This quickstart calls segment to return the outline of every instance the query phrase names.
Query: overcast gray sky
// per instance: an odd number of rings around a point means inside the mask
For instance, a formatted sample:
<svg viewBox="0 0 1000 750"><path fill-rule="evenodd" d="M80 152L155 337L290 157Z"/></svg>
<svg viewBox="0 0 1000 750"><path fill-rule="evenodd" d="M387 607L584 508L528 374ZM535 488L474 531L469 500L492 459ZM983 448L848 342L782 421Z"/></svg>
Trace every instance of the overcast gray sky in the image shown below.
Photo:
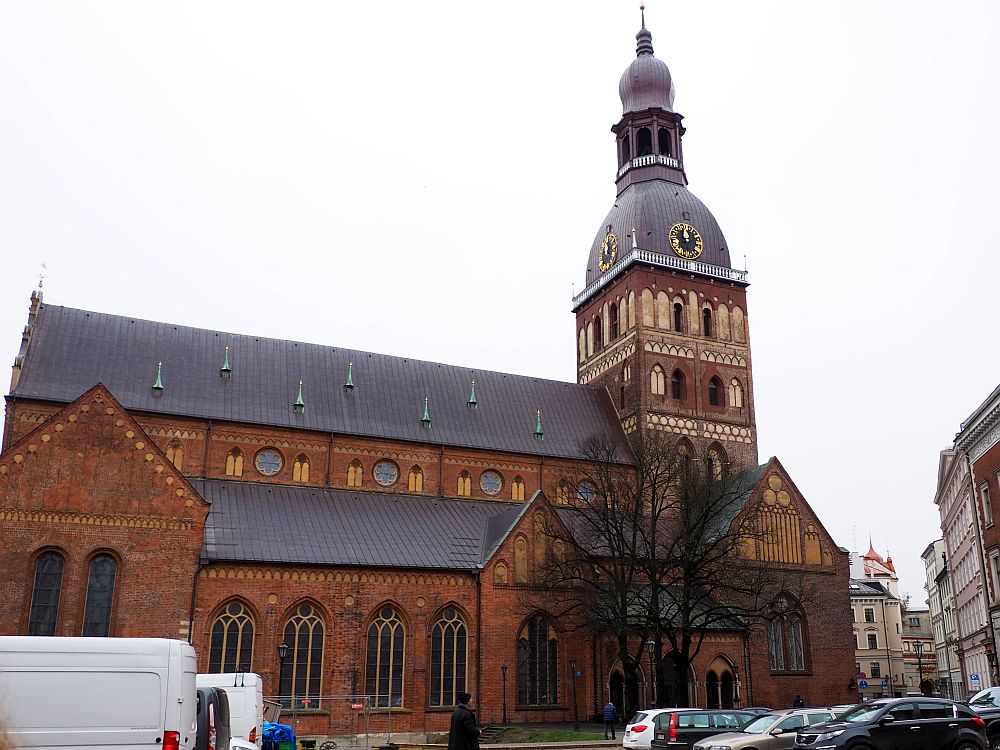
<svg viewBox="0 0 1000 750"><path fill-rule="evenodd" d="M45 294L48 303L216 329L299 340L574 381L573 288L580 292L590 245L614 199L615 150L609 129L621 116L617 80L634 56L639 1L377 2L24 2L0 2L0 364L12 363L41 262L47 263ZM938 453L1000 379L994 321L998 228L1000 4L992 0L848 2L647 0L655 53L671 68L685 125L685 160L691 189L716 213L737 263L750 271L749 312L761 460L776 454L840 545L891 553L905 590L924 601L921 550L940 534L934 495Z"/></svg>

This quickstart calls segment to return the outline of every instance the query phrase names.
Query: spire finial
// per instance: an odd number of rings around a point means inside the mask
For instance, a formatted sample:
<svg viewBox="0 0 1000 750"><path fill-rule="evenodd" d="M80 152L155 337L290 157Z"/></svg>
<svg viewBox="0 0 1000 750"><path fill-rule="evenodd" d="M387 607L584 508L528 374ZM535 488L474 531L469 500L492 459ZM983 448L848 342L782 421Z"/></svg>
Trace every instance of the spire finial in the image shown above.
<svg viewBox="0 0 1000 750"><path fill-rule="evenodd" d="M229 358L229 348L228 344L225 348L224 361L220 369L220 377L226 378L230 378L232 374L232 369L230 365Z"/></svg>
<svg viewBox="0 0 1000 750"><path fill-rule="evenodd" d="M349 366L346 381L344 385L345 390L352 391L354 388L352 373L353 367L353 362L349 362Z"/></svg>
<svg viewBox="0 0 1000 750"><path fill-rule="evenodd" d="M305 408L303 397L303 382L300 378L298 386L298 393L295 401L293 405L293 411L297 413L303 413Z"/></svg>
<svg viewBox="0 0 1000 750"><path fill-rule="evenodd" d="M471 390L468 402L468 406L471 408L477 408L478 403L477 398L475 384L475 380L474 377L471 381Z"/></svg>
<svg viewBox="0 0 1000 750"><path fill-rule="evenodd" d="M161 373L162 367L162 360L158 364L156 378L152 388L155 391L162 391L164 388L162 381Z"/></svg>
<svg viewBox="0 0 1000 750"><path fill-rule="evenodd" d="M541 413L540 409L536 409L536 426L534 434L534 437L539 440L544 439L544 433L542 424Z"/></svg>
<svg viewBox="0 0 1000 750"><path fill-rule="evenodd" d="M42 292L44 280L46 277L47 264L43 261L40 265L40 269L38 275L38 290Z"/></svg>
<svg viewBox="0 0 1000 750"><path fill-rule="evenodd" d="M642 28L645 29L645 17L644 19L645 4L641 2L640 7L642 24Z"/></svg>
<svg viewBox="0 0 1000 750"><path fill-rule="evenodd" d="M425 396L424 403L424 412L421 421L425 427L430 427L431 422L431 418L429 414L429 397Z"/></svg>
<svg viewBox="0 0 1000 750"><path fill-rule="evenodd" d="M645 14L644 16L645 6L643 2L640 6L642 26L640 30L636 35L637 45L636 51L637 57L648 55L653 55L652 36L645 26Z"/></svg>

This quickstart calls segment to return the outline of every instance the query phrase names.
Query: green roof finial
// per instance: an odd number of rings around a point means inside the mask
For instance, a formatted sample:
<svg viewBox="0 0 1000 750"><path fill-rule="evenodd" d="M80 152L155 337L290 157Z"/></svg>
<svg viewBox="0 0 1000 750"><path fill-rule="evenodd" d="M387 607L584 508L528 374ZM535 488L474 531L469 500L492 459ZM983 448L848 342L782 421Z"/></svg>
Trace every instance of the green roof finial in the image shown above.
<svg viewBox="0 0 1000 750"><path fill-rule="evenodd" d="M232 369L230 365L229 358L229 349L228 344L225 349L224 361L220 369L220 377L227 378L231 377L232 373Z"/></svg>
<svg viewBox="0 0 1000 750"><path fill-rule="evenodd" d="M468 403L469 408L477 408L478 403L476 394L475 383L474 377L471 382L471 391Z"/></svg>
<svg viewBox="0 0 1000 750"><path fill-rule="evenodd" d="M353 390L354 387L352 375L353 366L353 362L349 362L349 365L347 377L344 387L347 390Z"/></svg>
<svg viewBox="0 0 1000 750"><path fill-rule="evenodd" d="M430 427L431 422L431 418L429 414L429 397L425 396L424 403L424 412L421 421L425 427Z"/></svg>
<svg viewBox="0 0 1000 750"><path fill-rule="evenodd" d="M161 377L162 361L158 362L158 367L155 381L151 388L155 391L162 391L164 388Z"/></svg>
<svg viewBox="0 0 1000 750"><path fill-rule="evenodd" d="M293 405L293 411L297 413L303 413L305 408L303 397L303 381L300 379L298 387L298 393L295 401Z"/></svg>
<svg viewBox="0 0 1000 750"><path fill-rule="evenodd" d="M540 440L544 439L544 434L543 429L540 408L536 412L536 426L534 434L535 438Z"/></svg>

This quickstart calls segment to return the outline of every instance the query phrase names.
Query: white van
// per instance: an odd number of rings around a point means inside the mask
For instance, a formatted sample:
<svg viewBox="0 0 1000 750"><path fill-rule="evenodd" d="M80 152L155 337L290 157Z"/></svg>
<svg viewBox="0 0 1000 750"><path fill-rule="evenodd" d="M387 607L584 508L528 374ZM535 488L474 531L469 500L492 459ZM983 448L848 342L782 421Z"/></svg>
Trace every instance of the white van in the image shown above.
<svg viewBox="0 0 1000 750"><path fill-rule="evenodd" d="M196 686L200 688L205 687L219 687L224 689L229 701L231 735L233 739L241 739L260 748L262 743L262 726L264 718L264 707L262 681L257 673L238 672L238 673L205 673L196 675Z"/></svg>
<svg viewBox="0 0 1000 750"><path fill-rule="evenodd" d="M109 747L118 750L193 750L196 739L196 653L190 645L180 640L139 638L0 636L0 720L15 747L69 750L92 750Z"/></svg>

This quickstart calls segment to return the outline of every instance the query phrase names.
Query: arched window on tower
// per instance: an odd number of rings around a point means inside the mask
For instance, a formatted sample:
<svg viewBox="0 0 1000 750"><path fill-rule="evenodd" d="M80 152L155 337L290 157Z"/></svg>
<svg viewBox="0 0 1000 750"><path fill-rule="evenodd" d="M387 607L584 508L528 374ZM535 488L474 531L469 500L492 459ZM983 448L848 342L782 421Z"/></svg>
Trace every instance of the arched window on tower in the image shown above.
<svg viewBox="0 0 1000 750"><path fill-rule="evenodd" d="M656 395L664 395L665 391L665 374L660 365L654 365L650 378L651 392Z"/></svg>
<svg viewBox="0 0 1000 750"><path fill-rule="evenodd" d="M729 388L729 405L733 407L742 408L743 404L743 390L738 378L733 378L730 383Z"/></svg>
<svg viewBox="0 0 1000 750"><path fill-rule="evenodd" d="M685 388L685 381L684 374L678 369L673 372L671 378L671 397L678 400L682 400L686 397Z"/></svg>
<svg viewBox="0 0 1000 750"><path fill-rule="evenodd" d="M619 328L619 312L618 303L613 303L609 309L609 340L613 340L621 335Z"/></svg>
<svg viewBox="0 0 1000 750"><path fill-rule="evenodd" d="M604 344L602 318L599 313L594 319L594 341L595 351L599 351L603 349Z"/></svg>
<svg viewBox="0 0 1000 750"><path fill-rule="evenodd" d="M673 327L675 332L681 332L683 328L683 304L679 302L675 302L673 306Z"/></svg>
<svg viewBox="0 0 1000 750"><path fill-rule="evenodd" d="M241 450L237 447L231 450L227 456L226 461L226 476L242 477L244 465L244 458Z"/></svg>
<svg viewBox="0 0 1000 750"><path fill-rule="evenodd" d="M710 337L713 335L712 330L712 313L711 308L705 307L702 312L702 322L703 336Z"/></svg>
<svg viewBox="0 0 1000 750"><path fill-rule="evenodd" d="M718 377L714 377L709 381L708 388L709 405L714 406L719 406L721 402L720 394L722 387L721 381Z"/></svg>
<svg viewBox="0 0 1000 750"><path fill-rule="evenodd" d="M630 137L627 133L623 138L621 144L621 165L624 166L631 158L631 150Z"/></svg>
<svg viewBox="0 0 1000 750"><path fill-rule="evenodd" d="M293 481L308 483L309 479L310 465L307 456L304 454L300 454L295 460L293 464Z"/></svg>
<svg viewBox="0 0 1000 750"><path fill-rule="evenodd" d="M637 134L637 156L651 155L653 153L652 142L652 137L650 129L645 127L640 129Z"/></svg>
<svg viewBox="0 0 1000 750"><path fill-rule="evenodd" d="M658 131L658 139L659 153L662 155L671 156L670 134L668 129L660 127Z"/></svg>

